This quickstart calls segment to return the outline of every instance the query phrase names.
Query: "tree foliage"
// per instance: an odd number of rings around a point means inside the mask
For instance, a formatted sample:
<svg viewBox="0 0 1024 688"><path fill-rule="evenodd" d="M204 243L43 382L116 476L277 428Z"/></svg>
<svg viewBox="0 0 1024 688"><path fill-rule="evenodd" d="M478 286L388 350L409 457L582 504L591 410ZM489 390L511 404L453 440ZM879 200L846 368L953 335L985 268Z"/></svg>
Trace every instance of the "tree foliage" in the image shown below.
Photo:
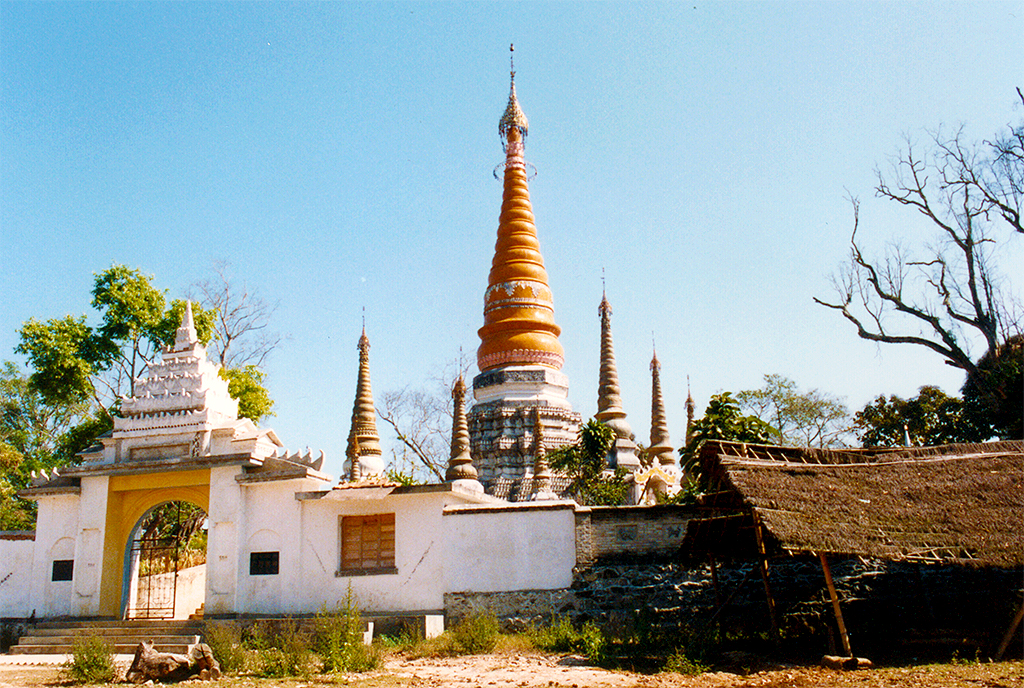
<svg viewBox="0 0 1024 688"><path fill-rule="evenodd" d="M1024 336L1018 335L1010 338L995 350L987 353L978 362L976 371L968 376L961 390L966 408L966 412L972 423L987 431L986 435L1006 439L1024 439Z"/></svg>
<svg viewBox="0 0 1024 688"><path fill-rule="evenodd" d="M239 401L238 416L258 422L275 414L272 410L274 403L264 385L265 373L254 365L246 365L233 369L220 368L220 376L228 381L229 395Z"/></svg>
<svg viewBox="0 0 1024 688"><path fill-rule="evenodd" d="M596 419L592 419L581 427L577 441L551 452L548 456L549 465L555 471L565 474L570 480L568 491L579 504L612 506L624 504L629 488L624 469L618 468L614 471L607 470L607 455L614 439L614 432L608 425Z"/></svg>
<svg viewBox="0 0 1024 688"><path fill-rule="evenodd" d="M183 317L185 302L178 300L167 306L164 293L152 285L152 277L122 265L115 265L95 276L92 305L98 311L101 322L97 327L88 326L85 316L68 316L43 322L31 319L24 323L19 333L20 341L15 351L26 356L32 369L30 382L48 404L58 405L91 400L102 410L113 407L121 395L133 395L135 382L141 376L163 347L173 342L175 332ZM212 335L213 313L195 305L193 313L200 342L207 343Z"/></svg>
<svg viewBox="0 0 1024 688"><path fill-rule="evenodd" d="M948 396L939 388L932 386L922 386L916 398L904 399L894 395L887 398L882 394L855 415L855 429L864 447L880 446L887 447L905 446L905 434L909 434L911 443L918 446L933 445L961 442L975 442L987 439L987 430L973 422L962 399Z"/></svg>
<svg viewBox="0 0 1024 688"><path fill-rule="evenodd" d="M775 444L780 436L778 430L754 415L744 415L737 401L728 391L712 396L702 417L694 421L690 428L690 438L686 445L679 449L683 466L691 476L696 473L696 462L703 444L709 440L725 440L763 444Z"/></svg>
<svg viewBox="0 0 1024 688"><path fill-rule="evenodd" d="M744 390L737 393L736 398L741 407L768 423L778 432L780 443L788 445L822 447L842 446L850 427L850 417L848 409L840 399L817 389L800 392L795 382L779 374L765 374L762 388L751 390Z"/></svg>
<svg viewBox="0 0 1024 688"><path fill-rule="evenodd" d="M31 383L29 378L12 362L5 362L0 371L0 485L0 530L9 529L15 530L31 528L35 517L35 503L17 497L14 493L28 485L31 472L52 469L76 461L75 455L98 434L109 427L104 416L89 416L90 405L85 401L71 401L51 405Z"/></svg>
<svg viewBox="0 0 1024 688"><path fill-rule="evenodd" d="M950 134L940 130L932 135L928 147L922 152L908 139L887 173L877 172L876 196L899 204L925 217L935 237L917 249L894 241L882 257L868 257L859 240L860 202L854 197L850 263L833 278L839 300L815 302L838 311L857 328L859 337L881 343L910 344L928 349L985 387L987 380L978 374L978 352L994 352L1009 338L1022 333L1018 299L1008 279L999 271L996 248L1002 232L1009 241L1022 232L1020 216L1024 170L1024 121L991 140L976 144L965 140L962 128Z"/></svg>
<svg viewBox="0 0 1024 688"><path fill-rule="evenodd" d="M115 414L121 395L134 395L135 383L166 346L173 344L176 332L184 317L186 302L180 299L167 302L164 292L155 287L150 276L122 265L115 265L95 276L92 305L98 313L101 324L92 328L83 316L68 316L43 322L31 319L22 325L17 352L26 356L33 371L29 380L44 402L54 407L91 400L95 408L108 415ZM264 384L264 373L251 364L225 371L233 394L240 401L240 415L258 422L269 414L272 404ZM217 335L218 311L193 303L193 317L199 341L207 346ZM243 335L235 332L236 340Z"/></svg>

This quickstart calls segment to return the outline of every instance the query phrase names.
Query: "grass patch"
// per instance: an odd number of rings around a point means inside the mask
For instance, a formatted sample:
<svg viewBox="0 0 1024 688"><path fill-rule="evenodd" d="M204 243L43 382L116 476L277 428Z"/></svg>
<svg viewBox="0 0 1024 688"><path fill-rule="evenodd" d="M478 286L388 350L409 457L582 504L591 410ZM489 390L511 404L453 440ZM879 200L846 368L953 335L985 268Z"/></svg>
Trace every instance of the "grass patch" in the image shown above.
<svg viewBox="0 0 1024 688"><path fill-rule="evenodd" d="M62 677L67 681L78 684L112 683L118 680L118 672L114 659L114 649L97 637L91 636L76 641L71 658L62 667Z"/></svg>

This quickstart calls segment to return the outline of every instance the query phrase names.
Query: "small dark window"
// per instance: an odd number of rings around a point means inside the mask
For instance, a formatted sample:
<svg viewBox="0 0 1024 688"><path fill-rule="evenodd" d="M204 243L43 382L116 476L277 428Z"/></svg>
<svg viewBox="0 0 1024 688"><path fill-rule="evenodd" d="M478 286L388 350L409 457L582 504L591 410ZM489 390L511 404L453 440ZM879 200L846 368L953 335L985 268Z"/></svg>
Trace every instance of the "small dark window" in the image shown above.
<svg viewBox="0 0 1024 688"><path fill-rule="evenodd" d="M74 560L54 560L52 566L52 581L71 581L73 578L73 568Z"/></svg>
<svg viewBox="0 0 1024 688"><path fill-rule="evenodd" d="M279 572L279 552L275 551L267 552L252 552L250 555L250 575L277 575Z"/></svg>

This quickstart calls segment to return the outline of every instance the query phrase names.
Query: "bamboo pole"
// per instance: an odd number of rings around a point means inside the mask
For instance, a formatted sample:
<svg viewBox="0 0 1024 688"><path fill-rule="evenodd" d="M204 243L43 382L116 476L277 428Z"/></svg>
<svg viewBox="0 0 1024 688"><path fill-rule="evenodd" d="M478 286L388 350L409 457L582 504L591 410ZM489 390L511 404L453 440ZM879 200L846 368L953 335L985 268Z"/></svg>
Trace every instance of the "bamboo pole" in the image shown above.
<svg viewBox="0 0 1024 688"><path fill-rule="evenodd" d="M818 555L820 559L827 586L829 592L834 613L840 633L843 646L846 656L853 657L847 632L843 618L837 594L827 559L824 553L819 552Z"/></svg>
<svg viewBox="0 0 1024 688"><path fill-rule="evenodd" d="M765 590L770 617L772 633L774 638L778 639L779 635L779 628L776 607L771 591L768 578L769 572L767 554L761 531L762 525L760 520L755 510L753 514L755 536L760 558L759 566Z"/></svg>
<svg viewBox="0 0 1024 688"><path fill-rule="evenodd" d="M997 661L1001 660L1018 627L1024 619L1024 604L1022 604L1006 632L993 659Z"/></svg>

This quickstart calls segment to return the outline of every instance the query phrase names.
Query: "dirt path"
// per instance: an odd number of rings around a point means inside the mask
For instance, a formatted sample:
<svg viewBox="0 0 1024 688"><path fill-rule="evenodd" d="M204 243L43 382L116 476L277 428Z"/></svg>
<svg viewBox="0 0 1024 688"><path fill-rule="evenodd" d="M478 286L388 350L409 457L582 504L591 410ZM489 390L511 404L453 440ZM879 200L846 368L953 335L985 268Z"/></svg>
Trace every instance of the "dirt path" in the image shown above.
<svg viewBox="0 0 1024 688"><path fill-rule="evenodd" d="M311 688L330 685L346 685L355 688L393 688L401 686L453 686L457 688L604 688L608 687L647 688L1024 688L1024 661L989 664L933 665L905 668L888 668L850 672L839 672L813 667L776 668L743 676L725 672L716 672L695 676L672 674L645 675L604 670L586 665L581 658L533 653L507 653L448 658L409 659L398 656L388 658L382 670L368 674L281 680L243 678L226 678L215 684L219 688ZM0 688L41 688L61 685L58 666L22 666L0 663ZM179 685L194 687L213 685L190 680Z"/></svg>

